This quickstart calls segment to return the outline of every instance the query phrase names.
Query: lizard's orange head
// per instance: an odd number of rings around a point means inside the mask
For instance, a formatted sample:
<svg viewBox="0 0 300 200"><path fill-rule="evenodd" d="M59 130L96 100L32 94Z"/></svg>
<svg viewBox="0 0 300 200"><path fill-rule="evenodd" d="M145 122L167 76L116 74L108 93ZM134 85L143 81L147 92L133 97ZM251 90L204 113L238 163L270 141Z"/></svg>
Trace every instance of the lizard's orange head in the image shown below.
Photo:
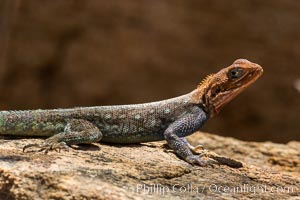
<svg viewBox="0 0 300 200"><path fill-rule="evenodd" d="M262 75L263 71L262 67L245 59L237 59L233 64L228 67L221 70L217 73L209 76L198 86L197 90L202 91L202 102L204 106L211 116L212 116L218 113L224 105L225 105L246 88L254 82Z"/></svg>

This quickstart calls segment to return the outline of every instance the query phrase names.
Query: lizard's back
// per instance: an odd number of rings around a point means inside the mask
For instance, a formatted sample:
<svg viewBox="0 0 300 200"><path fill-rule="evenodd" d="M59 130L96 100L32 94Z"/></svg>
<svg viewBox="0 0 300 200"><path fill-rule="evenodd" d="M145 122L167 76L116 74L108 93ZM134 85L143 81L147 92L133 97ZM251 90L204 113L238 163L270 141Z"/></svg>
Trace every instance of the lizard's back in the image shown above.
<svg viewBox="0 0 300 200"><path fill-rule="evenodd" d="M192 106L189 102L190 94L182 96L166 100L149 103L126 105L108 106L82 107L67 109L38 110L16 111L0 111L0 134L5 135L34 136L41 136L48 137L64 131L68 119L83 119L91 122L98 127L103 134L102 142L128 143L134 143L152 141L162 140L164 130L181 115L189 111Z"/></svg>

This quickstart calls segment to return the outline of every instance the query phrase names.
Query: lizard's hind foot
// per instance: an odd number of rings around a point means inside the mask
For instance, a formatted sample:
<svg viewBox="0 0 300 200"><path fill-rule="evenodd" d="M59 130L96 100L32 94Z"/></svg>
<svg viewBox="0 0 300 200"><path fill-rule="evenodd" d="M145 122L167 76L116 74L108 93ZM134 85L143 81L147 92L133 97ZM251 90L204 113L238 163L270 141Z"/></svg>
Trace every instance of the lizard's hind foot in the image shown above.
<svg viewBox="0 0 300 200"><path fill-rule="evenodd" d="M61 149L68 151L69 151L69 146L64 142L46 142L46 141L42 144L35 144L37 143L25 145L23 148L23 152L24 152L29 148L35 148L37 149L32 151L39 152L45 151L43 152L46 154L50 151L54 150L58 152L60 152Z"/></svg>
<svg viewBox="0 0 300 200"><path fill-rule="evenodd" d="M62 149L69 151L69 146L67 145L74 145L82 143L91 143L100 141L102 137L102 134L100 130L94 125L91 122L83 120L77 119L68 119L67 124L64 131L52 136L44 141L44 143L40 145L41 144L31 144L24 146L23 151L23 153L26 149L34 147L38 149L37 151L39 152L44 151L46 155L47 152L54 150L58 152Z"/></svg>

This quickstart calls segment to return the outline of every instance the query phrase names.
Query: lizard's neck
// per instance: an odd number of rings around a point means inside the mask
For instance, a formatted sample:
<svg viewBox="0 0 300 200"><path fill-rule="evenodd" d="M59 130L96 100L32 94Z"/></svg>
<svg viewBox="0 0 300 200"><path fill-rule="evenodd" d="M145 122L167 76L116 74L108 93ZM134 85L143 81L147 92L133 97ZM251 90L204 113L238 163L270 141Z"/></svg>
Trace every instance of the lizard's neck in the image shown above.
<svg viewBox="0 0 300 200"><path fill-rule="evenodd" d="M211 108L207 99L205 96L206 92L208 88L204 87L198 87L190 93L191 103L196 104L202 107L206 113L210 115Z"/></svg>

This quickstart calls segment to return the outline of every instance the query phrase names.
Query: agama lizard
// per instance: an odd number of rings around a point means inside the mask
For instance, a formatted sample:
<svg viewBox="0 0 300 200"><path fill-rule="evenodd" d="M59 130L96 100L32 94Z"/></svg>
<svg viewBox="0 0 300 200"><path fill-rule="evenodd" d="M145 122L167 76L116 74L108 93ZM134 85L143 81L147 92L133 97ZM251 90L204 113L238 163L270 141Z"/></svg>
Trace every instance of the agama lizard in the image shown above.
<svg viewBox="0 0 300 200"><path fill-rule="evenodd" d="M194 153L197 148L189 144L185 137L197 131L210 118L218 113L222 107L255 81L262 75L263 71L262 67L245 59L238 59L230 66L221 70L217 74L210 75L201 82L196 89L189 93L178 97L166 100L149 103L128 105L84 107L65 109L38 110L16 111L0 111L0 135L32 137L50 137L41 144L30 144L25 146L22 151L34 147L41 151L68 149L70 145L82 143L106 142L109 143L141 143L155 141L166 140L168 144L178 156L190 164L205 165L206 161Z"/></svg>

